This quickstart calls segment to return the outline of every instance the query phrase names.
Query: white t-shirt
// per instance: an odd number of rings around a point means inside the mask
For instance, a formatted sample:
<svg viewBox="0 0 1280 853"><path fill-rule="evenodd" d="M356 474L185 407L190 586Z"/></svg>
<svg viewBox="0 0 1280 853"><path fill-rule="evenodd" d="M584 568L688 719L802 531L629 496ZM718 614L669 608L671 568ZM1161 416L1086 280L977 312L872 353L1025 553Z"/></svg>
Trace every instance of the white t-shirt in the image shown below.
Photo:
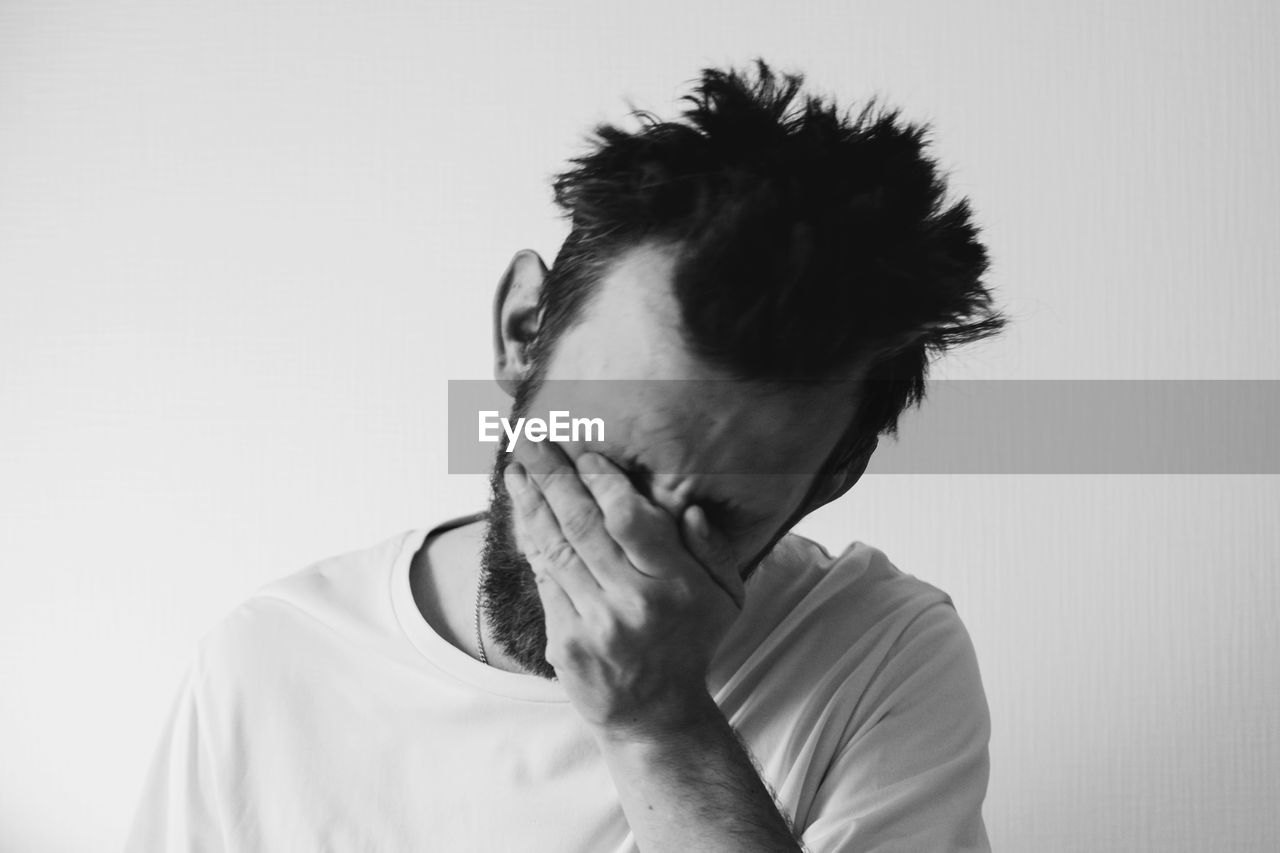
<svg viewBox="0 0 1280 853"><path fill-rule="evenodd" d="M620 853L637 850L603 760L558 683L487 667L445 641L424 621L413 600L408 567L430 531L419 528L368 549L330 558L267 586L234 611L202 641L188 669L151 770L127 848L128 853L160 851L446 851L545 853ZM895 568L880 550L856 542L837 558L803 537L788 535L748 581L746 606L715 657L709 679L713 697L750 749L779 804L813 852L989 851L981 810L988 779L989 711L970 639L947 594Z"/></svg>

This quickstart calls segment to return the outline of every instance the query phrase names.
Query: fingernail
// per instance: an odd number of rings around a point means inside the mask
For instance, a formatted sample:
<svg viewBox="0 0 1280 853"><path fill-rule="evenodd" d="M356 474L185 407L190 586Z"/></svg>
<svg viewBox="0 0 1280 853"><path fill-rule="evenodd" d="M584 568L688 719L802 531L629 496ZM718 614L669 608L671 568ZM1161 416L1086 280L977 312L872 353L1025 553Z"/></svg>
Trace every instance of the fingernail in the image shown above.
<svg viewBox="0 0 1280 853"><path fill-rule="evenodd" d="M691 505L686 512L686 516L688 520L689 526L694 534L700 539L705 540L709 538L709 527L705 513L699 505Z"/></svg>
<svg viewBox="0 0 1280 853"><path fill-rule="evenodd" d="M576 466L580 472L593 474L600 473L604 470L601 459L598 454L588 451L578 456L576 460Z"/></svg>

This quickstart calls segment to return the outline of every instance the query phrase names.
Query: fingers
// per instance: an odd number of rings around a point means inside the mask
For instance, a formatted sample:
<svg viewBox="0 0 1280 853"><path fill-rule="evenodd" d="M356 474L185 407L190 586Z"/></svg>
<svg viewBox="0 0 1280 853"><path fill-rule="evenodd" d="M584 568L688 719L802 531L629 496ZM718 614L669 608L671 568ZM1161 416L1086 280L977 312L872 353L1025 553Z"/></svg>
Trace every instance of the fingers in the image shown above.
<svg viewBox="0 0 1280 853"><path fill-rule="evenodd" d="M683 560L673 559L670 542L677 532L669 515L636 492L623 472L603 455L585 452L578 457L577 465L584 481L603 513L607 530L625 552L632 565L642 573L655 577L676 577L687 573L691 567ZM706 575L741 609L745 598L745 590L728 540L712 528L702 508L695 505L685 508L679 521L686 548Z"/></svg>
<svg viewBox="0 0 1280 853"><path fill-rule="evenodd" d="M637 574L654 579L683 579L715 586L740 610L745 600L745 590L727 539L711 527L701 506L686 507L677 520L636 491L625 473L600 453L584 452L573 465L559 448L532 448L507 468L508 490L534 553L529 556L536 569L551 573L580 613L602 604L601 593L634 587Z"/></svg>
<svg viewBox="0 0 1280 853"><path fill-rule="evenodd" d="M603 515L603 525L612 540L620 547L633 567L642 573L654 577L668 577L681 574L685 568L671 558L670 543L676 534L672 519L664 510L647 500L636 491L623 471L602 455L588 451L577 458L577 468L581 478Z"/></svg>
<svg viewBox="0 0 1280 853"><path fill-rule="evenodd" d="M572 600L561 585L551 573L544 572L537 575L537 590L543 607L547 644L544 652L547 662L557 671L563 662L557 657L557 650L563 647L561 633L580 617Z"/></svg>
<svg viewBox="0 0 1280 853"><path fill-rule="evenodd" d="M602 588L625 581L624 573L631 571L626 555L609 533L603 511L583 481L574 465L560 449L549 445L547 447L526 451L526 469L542 498L548 506L562 536L574 550Z"/></svg>
<svg viewBox="0 0 1280 853"><path fill-rule="evenodd" d="M681 521L686 545L697 560L707 571L712 580L731 598L740 611L745 602L745 586L729 548L727 540L710 526L704 510L700 506L692 505L685 509Z"/></svg>
<svg viewBox="0 0 1280 853"><path fill-rule="evenodd" d="M504 473L504 480L511 498L516 519L527 537L531 553L525 554L537 575L550 574L572 602L583 602L600 593L599 584L571 546L562 535L554 515L543 497L529 480L523 466L517 461L512 461ZM575 609L582 609L575 604Z"/></svg>

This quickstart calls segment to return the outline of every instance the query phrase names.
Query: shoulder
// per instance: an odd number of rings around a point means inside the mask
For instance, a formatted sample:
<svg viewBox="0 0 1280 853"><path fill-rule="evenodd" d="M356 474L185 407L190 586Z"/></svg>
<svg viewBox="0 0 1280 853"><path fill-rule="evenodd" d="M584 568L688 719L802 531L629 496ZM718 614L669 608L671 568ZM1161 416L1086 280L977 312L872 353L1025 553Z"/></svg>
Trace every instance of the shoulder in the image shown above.
<svg viewBox="0 0 1280 853"><path fill-rule="evenodd" d="M413 542L421 543L422 531L411 531L399 533L373 545L328 557L264 585L249 599L249 603L259 600L269 599L290 603L305 610L318 610L337 601L349 603L366 599L380 586L379 582Z"/></svg>
<svg viewBox="0 0 1280 853"><path fill-rule="evenodd" d="M335 644L393 645L399 633L391 601L392 572L400 560L411 557L412 543L421 539L422 531L405 531L374 545L332 556L265 584L221 620L198 642L196 658L201 676L216 685L231 681L242 684L257 677L276 678L283 664L300 662Z"/></svg>
<svg viewBox="0 0 1280 853"><path fill-rule="evenodd" d="M888 634L905 630L912 620L928 610L947 609L954 613L950 596L933 585L899 569L881 549L856 540L835 556L820 544L792 533L782 539L749 582L749 604L743 615L756 624L768 626L771 631L820 626L827 634L864 636L869 630Z"/></svg>
<svg viewBox="0 0 1280 853"><path fill-rule="evenodd" d="M748 583L747 604L718 655L718 685L724 686L726 699L738 695L744 703L785 681L785 689L820 707L834 702L847 704L850 714L863 721L902 697L902 689L920 687L950 661L956 668L948 674L980 690L970 639L948 593L901 570L878 548L856 541L836 556L802 536L787 535Z"/></svg>
<svg viewBox="0 0 1280 853"><path fill-rule="evenodd" d="M833 606L815 603L803 644L811 650L824 713L814 716L830 723L815 769L823 780L804 810L805 840L815 849L887 849L906 837L918 840L917 849L990 850L980 812L989 776L990 715L976 655L967 630L949 595L930 584L901 571L879 550L855 542L828 570L839 573L842 558L855 578L827 581Z"/></svg>

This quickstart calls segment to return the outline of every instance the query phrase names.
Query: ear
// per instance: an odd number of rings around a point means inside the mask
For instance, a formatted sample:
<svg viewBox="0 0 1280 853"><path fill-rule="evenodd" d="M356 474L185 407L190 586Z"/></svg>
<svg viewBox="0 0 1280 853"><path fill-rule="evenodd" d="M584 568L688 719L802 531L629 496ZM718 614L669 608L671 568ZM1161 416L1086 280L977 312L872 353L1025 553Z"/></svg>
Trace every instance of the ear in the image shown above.
<svg viewBox="0 0 1280 853"><path fill-rule="evenodd" d="M520 381L529 371L528 350L537 333L540 321L537 304L548 269L539 255L531 250L521 250L515 254L499 282L495 295L493 314L494 328L494 372L497 383L512 397Z"/></svg>
<svg viewBox="0 0 1280 853"><path fill-rule="evenodd" d="M874 452L878 446L878 436L874 436L868 442L864 442L831 472L820 475L808 498L795 517L797 521L804 516L841 497L859 480L864 473Z"/></svg>

